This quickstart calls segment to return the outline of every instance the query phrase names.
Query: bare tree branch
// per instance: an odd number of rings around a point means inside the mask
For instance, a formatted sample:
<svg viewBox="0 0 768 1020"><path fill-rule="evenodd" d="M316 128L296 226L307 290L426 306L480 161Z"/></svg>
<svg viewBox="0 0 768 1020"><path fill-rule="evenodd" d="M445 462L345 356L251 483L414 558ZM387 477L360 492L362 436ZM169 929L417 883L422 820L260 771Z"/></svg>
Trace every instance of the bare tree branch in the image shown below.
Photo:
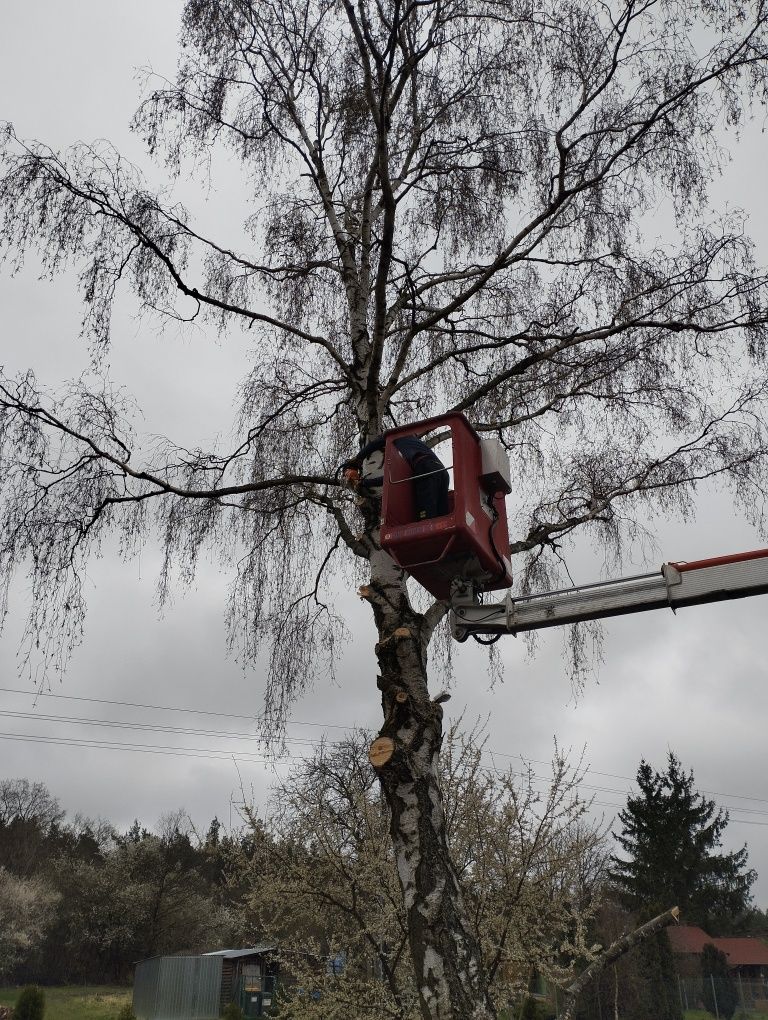
<svg viewBox="0 0 768 1020"><path fill-rule="evenodd" d="M634 931L626 934L614 942L597 957L567 988L563 1008L558 1020L572 1020L577 999L586 986L608 966L641 943L673 923L677 923L679 919L679 908L674 907L644 924Z"/></svg>

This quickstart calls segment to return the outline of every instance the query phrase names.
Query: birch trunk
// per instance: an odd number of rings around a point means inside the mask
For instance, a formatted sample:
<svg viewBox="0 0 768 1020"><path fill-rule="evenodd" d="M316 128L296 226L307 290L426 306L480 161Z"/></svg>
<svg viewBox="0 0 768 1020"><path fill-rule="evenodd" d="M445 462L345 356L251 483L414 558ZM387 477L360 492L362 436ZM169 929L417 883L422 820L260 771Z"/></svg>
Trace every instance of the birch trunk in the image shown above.
<svg viewBox="0 0 768 1020"><path fill-rule="evenodd" d="M466 914L461 890L448 850L445 813L438 778L438 762L442 739L442 708L429 696L426 665L430 623L410 607L403 575L384 554L372 555L372 581L363 593L372 606L380 638L376 647L384 720L380 735L394 742L393 756L377 770L391 813L391 834L408 923L408 934L422 1014L426 1020L454 1020L458 1017L488 1020L496 1016L489 997L478 943Z"/></svg>

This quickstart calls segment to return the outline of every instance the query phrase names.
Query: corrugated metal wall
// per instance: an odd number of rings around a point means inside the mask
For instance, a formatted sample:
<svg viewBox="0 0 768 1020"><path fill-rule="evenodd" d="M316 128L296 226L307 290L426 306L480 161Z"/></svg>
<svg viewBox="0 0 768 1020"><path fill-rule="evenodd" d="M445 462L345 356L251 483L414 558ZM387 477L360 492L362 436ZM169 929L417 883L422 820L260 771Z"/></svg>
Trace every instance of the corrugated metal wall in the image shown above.
<svg viewBox="0 0 768 1020"><path fill-rule="evenodd" d="M215 1020L219 1017L222 970L222 957L204 957L159 957L139 963L136 969L133 998L133 1007L138 1020Z"/></svg>

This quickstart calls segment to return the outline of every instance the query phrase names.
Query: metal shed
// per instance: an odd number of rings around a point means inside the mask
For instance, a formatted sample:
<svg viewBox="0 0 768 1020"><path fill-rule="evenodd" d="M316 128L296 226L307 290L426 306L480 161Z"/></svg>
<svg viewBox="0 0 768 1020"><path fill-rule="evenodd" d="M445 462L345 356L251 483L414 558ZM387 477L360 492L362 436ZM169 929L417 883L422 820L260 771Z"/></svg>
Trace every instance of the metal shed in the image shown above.
<svg viewBox="0 0 768 1020"><path fill-rule="evenodd" d="M221 1009L230 1001L236 1001L241 1007L246 1017L261 1017L272 1004L277 980L277 965L275 960L269 958L276 948L274 944L264 944L249 949L233 950L221 950L205 955L209 957L217 957L222 960Z"/></svg>
<svg viewBox="0 0 768 1020"><path fill-rule="evenodd" d="M260 1017L272 1004L277 974L276 964L268 959L275 945L258 945L247 949L219 951L197 956L156 957L139 963L136 969L133 998L133 1007L138 1020L217 1020L225 1006L233 1000L240 1005L246 1017Z"/></svg>

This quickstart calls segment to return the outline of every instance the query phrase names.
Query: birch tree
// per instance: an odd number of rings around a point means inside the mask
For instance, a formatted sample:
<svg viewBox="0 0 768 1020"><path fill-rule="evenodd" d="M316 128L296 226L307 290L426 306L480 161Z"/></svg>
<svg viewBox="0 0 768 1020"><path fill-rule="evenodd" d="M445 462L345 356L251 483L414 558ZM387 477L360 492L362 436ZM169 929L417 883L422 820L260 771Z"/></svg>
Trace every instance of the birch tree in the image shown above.
<svg viewBox="0 0 768 1020"><path fill-rule="evenodd" d="M573 534L589 535L612 554L637 536L638 518L649 508L691 514L698 484L716 478L762 523L766 480L766 279L737 211L710 211L707 190L725 156L723 140L766 95L766 9L762 0L579 0L533 5L523 0L189 0L183 11L179 68L174 79L153 84L134 124L169 174L208 169L213 151L225 147L241 164L251 210L241 234L230 238L206 234L191 211L147 186L140 172L103 143L57 152L4 128L0 233L11 268L35 250L47 274L76 267L95 370L63 391L44 392L31 371L0 381L0 586L21 566L31 573L27 647L51 670L62 669L84 618L83 570L106 536L117 534L128 557L155 534L166 550L159 591L191 581L201 552L215 552L233 576L227 618L245 663L269 648L266 720L278 724L297 692L331 663L341 628L328 593L334 572L357 565L379 636L371 657L371 689L383 702L383 729L398 751L377 776L387 802L421 1011L428 1018L493 1016L488 980L449 852L436 767L443 733L439 668L430 682L427 656L447 606L421 602L380 546L378 506L356 501L338 482L338 463L389 426L451 410L467 412L479 432L501 438L513 463L512 549L521 588L552 582ZM132 288L146 322L189 321L258 338L251 369L241 386L233 441L194 449L177 440L142 442L132 404L104 370L115 301ZM661 240L652 213L660 207L670 211Z"/></svg>

